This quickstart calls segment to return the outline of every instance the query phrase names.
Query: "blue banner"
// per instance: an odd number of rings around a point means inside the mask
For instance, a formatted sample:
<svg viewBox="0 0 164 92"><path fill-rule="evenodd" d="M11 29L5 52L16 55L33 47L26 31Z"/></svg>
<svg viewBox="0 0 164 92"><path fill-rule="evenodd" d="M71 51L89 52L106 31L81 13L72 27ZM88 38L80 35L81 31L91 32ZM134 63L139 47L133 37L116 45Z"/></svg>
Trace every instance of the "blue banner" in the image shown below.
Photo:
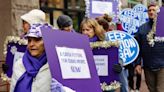
<svg viewBox="0 0 164 92"><path fill-rule="evenodd" d="M120 16L119 16L122 23L122 28L123 26L124 31L132 35L138 31L139 23L139 21L136 13L131 9L127 8L128 9L125 9L120 12Z"/></svg>
<svg viewBox="0 0 164 92"><path fill-rule="evenodd" d="M111 32L107 32L106 35L106 40L109 41L119 41L119 57L122 61L122 63L124 66L133 62L137 57L139 53L139 47L138 43L135 39L134 37L127 33L122 31L109 31Z"/></svg>
<svg viewBox="0 0 164 92"><path fill-rule="evenodd" d="M127 8L122 10L119 15L120 21L122 22L122 26L125 32L130 33L128 34L134 35L138 30L139 26L140 26L146 22L148 21L147 7L141 4L139 4L135 6L134 5L133 9Z"/></svg>
<svg viewBox="0 0 164 92"><path fill-rule="evenodd" d="M148 21L147 7L141 4L137 4L137 5L133 7L133 11L136 13L138 18L137 19L139 20L139 24L140 26L146 22Z"/></svg>

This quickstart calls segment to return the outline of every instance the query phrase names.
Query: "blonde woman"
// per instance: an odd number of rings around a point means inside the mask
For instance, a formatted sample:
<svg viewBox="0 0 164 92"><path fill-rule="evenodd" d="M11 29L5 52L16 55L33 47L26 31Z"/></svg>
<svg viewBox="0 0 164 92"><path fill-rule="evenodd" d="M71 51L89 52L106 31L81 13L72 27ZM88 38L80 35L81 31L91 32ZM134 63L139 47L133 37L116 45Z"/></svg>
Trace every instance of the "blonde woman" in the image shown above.
<svg viewBox="0 0 164 92"><path fill-rule="evenodd" d="M81 23L80 28L80 32L83 34L88 36L91 43L92 42L99 41L103 41L105 38L105 33L104 35L105 32L103 28L102 29L102 25L101 27L95 19L87 18L85 18Z"/></svg>

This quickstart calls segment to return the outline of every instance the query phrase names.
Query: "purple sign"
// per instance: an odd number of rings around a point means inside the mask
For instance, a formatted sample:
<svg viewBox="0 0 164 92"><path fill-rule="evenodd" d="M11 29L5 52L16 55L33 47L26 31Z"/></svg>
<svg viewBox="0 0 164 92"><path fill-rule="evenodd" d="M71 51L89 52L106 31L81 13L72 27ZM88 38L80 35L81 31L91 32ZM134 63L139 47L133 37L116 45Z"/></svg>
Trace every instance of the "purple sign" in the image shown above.
<svg viewBox="0 0 164 92"><path fill-rule="evenodd" d="M23 52L24 53L26 49L27 45L20 45L19 43L11 42L7 44L7 52L6 59L6 63L9 67L6 74L7 74L8 77L11 77L12 75L12 70L14 58L15 52Z"/></svg>
<svg viewBox="0 0 164 92"><path fill-rule="evenodd" d="M118 64L118 57L119 59L118 54L118 48L116 47L111 47L109 48L96 48L92 50L94 55L107 55L108 57L108 75L106 76L99 76L100 80L101 83L105 83L104 82L108 84L108 85L112 82L116 80L117 81L119 81L119 77L118 73L117 73L113 70L113 66L114 64Z"/></svg>
<svg viewBox="0 0 164 92"><path fill-rule="evenodd" d="M88 17L95 18L99 16L101 16L106 13L106 14L110 14L117 15L118 11L118 4L119 0L85 0L86 4L86 14ZM115 18L114 20L116 20ZM116 16L115 17L116 19Z"/></svg>
<svg viewBox="0 0 164 92"><path fill-rule="evenodd" d="M100 87L100 83L99 78L97 74L96 68L93 57L92 51L89 44L89 39L85 36L77 33L67 32L57 30L53 30L48 28L42 28L43 38L47 55L51 73L53 78L54 78L64 85L76 91L77 92L102 92ZM84 74L81 76L77 74L81 74L82 73ZM85 66L85 70L84 68Z"/></svg>
<svg viewBox="0 0 164 92"><path fill-rule="evenodd" d="M164 26L163 28L164 20L164 16L163 18L164 12L164 7L162 7L161 6L160 11L157 18L157 25L156 32L156 36L160 37L164 37Z"/></svg>

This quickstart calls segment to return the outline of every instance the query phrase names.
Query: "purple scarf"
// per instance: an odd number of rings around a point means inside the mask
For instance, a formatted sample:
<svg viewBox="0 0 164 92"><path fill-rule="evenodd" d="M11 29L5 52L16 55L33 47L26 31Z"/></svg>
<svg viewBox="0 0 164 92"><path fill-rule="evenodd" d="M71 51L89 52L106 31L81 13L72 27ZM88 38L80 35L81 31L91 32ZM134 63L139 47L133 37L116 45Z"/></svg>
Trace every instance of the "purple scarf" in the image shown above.
<svg viewBox="0 0 164 92"><path fill-rule="evenodd" d="M99 41L98 37L96 36L93 37L89 39L90 42L94 42Z"/></svg>
<svg viewBox="0 0 164 92"><path fill-rule="evenodd" d="M26 71L18 80L15 87L14 92L31 92L32 82L33 82L33 78L35 78L41 67L46 64L47 60L46 54L45 52L38 58L32 57L29 52L30 51L26 51L23 57L23 63L26 70Z"/></svg>

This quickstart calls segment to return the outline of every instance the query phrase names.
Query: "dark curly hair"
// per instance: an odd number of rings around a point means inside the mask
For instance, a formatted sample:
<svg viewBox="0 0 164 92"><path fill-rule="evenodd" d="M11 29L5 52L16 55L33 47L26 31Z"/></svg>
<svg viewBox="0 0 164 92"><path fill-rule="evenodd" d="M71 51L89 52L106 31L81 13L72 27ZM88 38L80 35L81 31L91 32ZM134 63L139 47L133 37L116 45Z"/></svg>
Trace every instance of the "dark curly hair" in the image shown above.
<svg viewBox="0 0 164 92"><path fill-rule="evenodd" d="M109 22L113 21L112 20L112 17L107 14L105 14L104 13L103 18Z"/></svg>
<svg viewBox="0 0 164 92"><path fill-rule="evenodd" d="M101 19L97 19L97 22L102 26L105 31L108 31L109 29L109 25L108 21L102 18Z"/></svg>

